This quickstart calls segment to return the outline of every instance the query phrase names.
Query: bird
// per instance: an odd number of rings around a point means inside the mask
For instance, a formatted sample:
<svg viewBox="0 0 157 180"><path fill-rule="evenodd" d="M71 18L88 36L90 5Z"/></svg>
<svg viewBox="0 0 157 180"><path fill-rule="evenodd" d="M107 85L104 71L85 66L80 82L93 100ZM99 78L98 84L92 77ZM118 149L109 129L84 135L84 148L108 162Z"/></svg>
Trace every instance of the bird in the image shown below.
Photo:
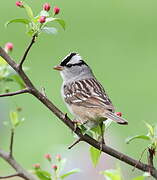
<svg viewBox="0 0 157 180"><path fill-rule="evenodd" d="M104 135L103 128L103 122L109 119L119 124L126 125L128 124L128 121L123 118L118 116L115 112L115 108L112 103L112 102L101 84L97 79L93 73L91 68L90 67L83 59L79 54L75 52L72 52L69 54L64 58L63 59L59 65L55 66L54 65L54 69L59 71L63 80L63 82L61 88L61 94L65 103L67 106L69 110L74 116L75 117L74 122L85 125L91 129L100 125L101 129L102 140L104 144L103 133Z"/></svg>

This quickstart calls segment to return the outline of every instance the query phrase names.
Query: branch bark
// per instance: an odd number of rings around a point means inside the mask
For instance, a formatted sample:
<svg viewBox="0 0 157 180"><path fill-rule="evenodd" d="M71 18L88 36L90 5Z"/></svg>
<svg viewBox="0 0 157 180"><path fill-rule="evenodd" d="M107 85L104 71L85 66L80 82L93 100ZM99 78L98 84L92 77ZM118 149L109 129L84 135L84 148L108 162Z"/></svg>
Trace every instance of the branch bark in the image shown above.
<svg viewBox="0 0 157 180"><path fill-rule="evenodd" d="M0 157L4 159L9 164L14 168L19 175L21 177L26 180L37 180L37 178L31 174L26 171L13 157L11 157L9 153L5 152L1 149L0 150Z"/></svg>
<svg viewBox="0 0 157 180"><path fill-rule="evenodd" d="M149 172L150 167L149 164L146 164L138 161L116 150L106 145L103 145L88 135L87 134L83 135L80 129L75 127L74 123L63 113L42 93L36 89L32 82L31 81L22 69L23 68L19 68L19 67L4 50L0 47L0 56L5 59L5 60L19 75L23 80L25 82L26 86L29 90L29 93L33 95L35 97L42 103L54 114L67 126L73 131L80 137L82 141L84 141L94 147L98 149L102 148L101 149L101 151L110 155L128 164L141 170L145 172ZM152 176L157 179L157 171L153 166L151 173Z"/></svg>
<svg viewBox="0 0 157 180"><path fill-rule="evenodd" d="M17 173L15 174L14 174L6 176L0 176L0 179L4 179L11 178L18 176L21 176L19 175L21 174Z"/></svg>
<svg viewBox="0 0 157 180"><path fill-rule="evenodd" d="M29 51L34 43L35 43L36 36L35 34L32 38L32 39L30 43L26 49L24 54L20 62L19 67L21 70L22 68L22 66L24 62Z"/></svg>
<svg viewBox="0 0 157 180"><path fill-rule="evenodd" d="M19 90L15 92L11 92L2 94L0 94L0 97L4 97L17 95L25 93L28 93L29 91L27 88L25 89Z"/></svg>

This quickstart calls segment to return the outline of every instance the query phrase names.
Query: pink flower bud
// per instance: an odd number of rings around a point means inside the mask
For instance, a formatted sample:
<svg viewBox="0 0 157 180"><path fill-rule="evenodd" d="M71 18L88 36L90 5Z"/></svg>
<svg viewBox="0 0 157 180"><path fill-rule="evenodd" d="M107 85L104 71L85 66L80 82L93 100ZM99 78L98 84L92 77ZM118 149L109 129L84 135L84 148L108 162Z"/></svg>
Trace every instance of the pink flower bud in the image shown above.
<svg viewBox="0 0 157 180"><path fill-rule="evenodd" d="M39 169L40 168L40 164L38 163L34 164L33 163L33 167L36 169Z"/></svg>
<svg viewBox="0 0 157 180"><path fill-rule="evenodd" d="M116 115L121 117L122 116L122 112L116 112Z"/></svg>
<svg viewBox="0 0 157 180"><path fill-rule="evenodd" d="M52 169L54 169L56 171L58 167L56 166L58 165L52 165Z"/></svg>
<svg viewBox="0 0 157 180"><path fill-rule="evenodd" d="M51 10L49 9L51 8L49 3L45 3L43 6L43 10L47 11Z"/></svg>
<svg viewBox="0 0 157 180"><path fill-rule="evenodd" d="M16 1L16 6L21 7L23 7L23 2L21 1Z"/></svg>
<svg viewBox="0 0 157 180"><path fill-rule="evenodd" d="M56 158L59 162L61 160L61 156L62 155L58 154L57 153Z"/></svg>
<svg viewBox="0 0 157 180"><path fill-rule="evenodd" d="M51 155L49 154L45 154L44 156L47 160L51 161Z"/></svg>
<svg viewBox="0 0 157 180"><path fill-rule="evenodd" d="M39 19L40 24L41 23L45 23L46 21L46 16L41 16Z"/></svg>
<svg viewBox="0 0 157 180"><path fill-rule="evenodd" d="M59 9L56 5L53 10L53 11L56 16L57 13L58 15L60 11L60 7Z"/></svg>
<svg viewBox="0 0 157 180"><path fill-rule="evenodd" d="M12 51L14 46L13 47L13 43L9 42L5 44L5 48L6 52Z"/></svg>

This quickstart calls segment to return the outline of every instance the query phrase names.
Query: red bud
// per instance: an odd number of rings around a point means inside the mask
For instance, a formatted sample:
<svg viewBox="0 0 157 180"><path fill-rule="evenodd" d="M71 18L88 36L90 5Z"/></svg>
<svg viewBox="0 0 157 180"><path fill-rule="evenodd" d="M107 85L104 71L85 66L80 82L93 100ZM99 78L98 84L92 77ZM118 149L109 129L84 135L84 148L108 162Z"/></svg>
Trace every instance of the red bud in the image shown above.
<svg viewBox="0 0 157 180"><path fill-rule="evenodd" d="M33 167L36 169L39 169L40 168L40 164L38 163L34 164L33 163Z"/></svg>
<svg viewBox="0 0 157 180"><path fill-rule="evenodd" d="M44 156L47 160L51 161L51 155L49 154L45 154Z"/></svg>
<svg viewBox="0 0 157 180"><path fill-rule="evenodd" d="M45 3L43 6L43 8L45 11L49 11L50 9L51 8L49 3Z"/></svg>
<svg viewBox="0 0 157 180"><path fill-rule="evenodd" d="M23 7L23 2L21 1L16 1L16 6L21 7Z"/></svg>
<svg viewBox="0 0 157 180"><path fill-rule="evenodd" d="M57 153L56 158L59 162L61 160L61 156L62 155L58 154Z"/></svg>
<svg viewBox="0 0 157 180"><path fill-rule="evenodd" d="M13 47L13 43L9 42L5 44L5 48L6 52L12 51L14 46Z"/></svg>
<svg viewBox="0 0 157 180"><path fill-rule="evenodd" d="M57 13L58 15L60 11L60 7L59 9L56 5L53 10L53 11L56 16Z"/></svg>
<svg viewBox="0 0 157 180"><path fill-rule="evenodd" d="M58 167L56 166L58 165L52 165L52 168L56 171Z"/></svg>
<svg viewBox="0 0 157 180"><path fill-rule="evenodd" d="M41 16L39 19L39 21L41 24L46 22L46 16Z"/></svg>

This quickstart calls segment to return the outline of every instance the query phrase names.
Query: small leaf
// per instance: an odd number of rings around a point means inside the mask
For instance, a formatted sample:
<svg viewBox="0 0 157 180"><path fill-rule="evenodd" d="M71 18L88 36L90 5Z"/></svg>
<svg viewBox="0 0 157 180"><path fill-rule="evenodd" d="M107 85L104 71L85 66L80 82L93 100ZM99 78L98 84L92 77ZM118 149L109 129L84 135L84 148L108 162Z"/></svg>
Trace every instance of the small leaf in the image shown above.
<svg viewBox="0 0 157 180"><path fill-rule="evenodd" d="M149 125L151 124L145 123L148 129L151 136L152 137L154 137L154 130L153 126Z"/></svg>
<svg viewBox="0 0 157 180"><path fill-rule="evenodd" d="M105 130L109 128L109 127L113 121L109 119L105 120L107 121L103 121L103 122L105 126Z"/></svg>
<svg viewBox="0 0 157 180"><path fill-rule="evenodd" d="M101 130L100 126L95 126L97 127L91 128L91 132L92 131L97 134L100 135L101 135Z"/></svg>
<svg viewBox="0 0 157 180"><path fill-rule="evenodd" d="M33 29L29 29L26 33L31 36L33 36L35 32L34 31Z"/></svg>
<svg viewBox="0 0 157 180"><path fill-rule="evenodd" d="M20 87L20 89L26 88L25 87L25 85L23 81L20 77L19 75L15 74L16 75L12 75L10 78L16 82Z"/></svg>
<svg viewBox="0 0 157 180"><path fill-rule="evenodd" d="M74 169L60 176L59 178L63 179L70 175L80 172L80 169Z"/></svg>
<svg viewBox="0 0 157 180"><path fill-rule="evenodd" d="M146 172L141 176L139 176L131 180L145 180L146 177L150 177L151 176L150 173Z"/></svg>
<svg viewBox="0 0 157 180"><path fill-rule="evenodd" d="M143 176L138 176L138 177L131 179L134 180L144 180L146 178Z"/></svg>
<svg viewBox="0 0 157 180"><path fill-rule="evenodd" d="M132 141L132 140L137 139L150 140L150 137L146 135L134 135L136 136L128 137L125 142L128 144Z"/></svg>
<svg viewBox="0 0 157 180"><path fill-rule="evenodd" d="M56 34L57 33L57 29L53 27L44 27L42 30L42 32L44 32L48 34Z"/></svg>
<svg viewBox="0 0 157 180"><path fill-rule="evenodd" d="M49 22L54 22L52 21L59 23L64 30L65 30L65 21L59 18L54 18L50 17L52 18L47 18L46 20L47 24Z"/></svg>
<svg viewBox="0 0 157 180"><path fill-rule="evenodd" d="M27 25L31 22L30 20L26 19L13 19L5 23L5 27L7 27L9 24L14 23L21 23Z"/></svg>
<svg viewBox="0 0 157 180"><path fill-rule="evenodd" d="M157 124L154 128L154 135L157 139Z"/></svg>
<svg viewBox="0 0 157 180"><path fill-rule="evenodd" d="M13 127L14 128L18 126L20 122L18 118L18 113L16 111L12 111L11 113L10 111L10 117L11 123Z"/></svg>
<svg viewBox="0 0 157 180"><path fill-rule="evenodd" d="M110 169L112 170L106 170L101 172L101 174L103 174L105 176L106 180L122 180L121 174L120 170L114 170Z"/></svg>
<svg viewBox="0 0 157 180"><path fill-rule="evenodd" d="M25 9L27 13L27 14L30 18L30 19L34 20L34 17L33 12L30 6L27 4L23 2L23 6Z"/></svg>
<svg viewBox="0 0 157 180"><path fill-rule="evenodd" d="M43 170L37 169L37 171L36 169L34 173L38 176L38 178L41 180L51 180L51 174L48 172Z"/></svg>
<svg viewBox="0 0 157 180"><path fill-rule="evenodd" d="M144 172L143 175L145 177L151 177L151 174L148 172Z"/></svg>
<svg viewBox="0 0 157 180"><path fill-rule="evenodd" d="M1 56L0 58L0 67L2 65L6 65L7 63Z"/></svg>
<svg viewBox="0 0 157 180"><path fill-rule="evenodd" d="M101 152L101 151L92 146L90 148L90 155L93 163L96 168L96 166L100 158Z"/></svg>

